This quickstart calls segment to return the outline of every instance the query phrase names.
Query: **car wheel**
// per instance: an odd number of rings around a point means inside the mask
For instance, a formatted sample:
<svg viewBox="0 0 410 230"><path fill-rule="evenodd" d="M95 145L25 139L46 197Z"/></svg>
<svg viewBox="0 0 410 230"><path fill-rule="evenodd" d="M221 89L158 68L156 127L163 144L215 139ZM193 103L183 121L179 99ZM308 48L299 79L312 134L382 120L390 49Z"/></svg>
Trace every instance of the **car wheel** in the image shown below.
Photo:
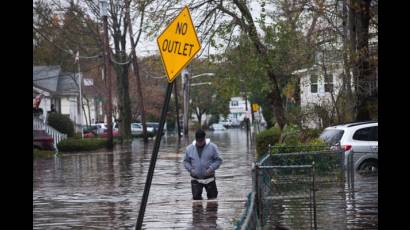
<svg viewBox="0 0 410 230"><path fill-rule="evenodd" d="M364 172L373 172L377 171L378 167L378 162L375 160L367 160L360 164L359 168L358 166L359 171Z"/></svg>

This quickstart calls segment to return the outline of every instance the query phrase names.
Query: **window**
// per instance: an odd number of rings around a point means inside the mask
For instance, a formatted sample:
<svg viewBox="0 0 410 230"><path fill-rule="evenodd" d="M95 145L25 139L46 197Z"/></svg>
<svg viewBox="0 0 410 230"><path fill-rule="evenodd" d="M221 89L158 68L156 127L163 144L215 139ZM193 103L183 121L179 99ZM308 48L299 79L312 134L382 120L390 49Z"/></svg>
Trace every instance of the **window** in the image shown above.
<svg viewBox="0 0 410 230"><path fill-rule="evenodd" d="M238 106L238 101L232 101L231 104L231 106Z"/></svg>
<svg viewBox="0 0 410 230"><path fill-rule="evenodd" d="M335 144L339 143L344 133L344 131L343 130L333 129L328 129L323 131L319 138L326 142L327 143L331 145L335 145Z"/></svg>
<svg viewBox="0 0 410 230"><path fill-rule="evenodd" d="M370 136L370 140L368 141L378 141L378 126L374 126L376 127L371 127Z"/></svg>
<svg viewBox="0 0 410 230"><path fill-rule="evenodd" d="M325 75L325 92L333 92L333 75Z"/></svg>
<svg viewBox="0 0 410 230"><path fill-rule="evenodd" d="M367 127L369 128L365 128L357 130L353 136L354 141L355 140L364 141L377 141L378 137L378 133L377 128L379 127Z"/></svg>
<svg viewBox="0 0 410 230"><path fill-rule="evenodd" d="M318 76L316 75L311 75L310 78L311 89L311 93L317 93L318 91Z"/></svg>

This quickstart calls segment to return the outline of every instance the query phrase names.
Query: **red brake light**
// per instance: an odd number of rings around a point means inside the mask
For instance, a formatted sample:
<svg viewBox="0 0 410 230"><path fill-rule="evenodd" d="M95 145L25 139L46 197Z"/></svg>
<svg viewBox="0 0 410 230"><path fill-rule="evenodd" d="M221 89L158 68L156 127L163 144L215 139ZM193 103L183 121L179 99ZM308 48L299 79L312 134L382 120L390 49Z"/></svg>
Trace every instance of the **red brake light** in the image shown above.
<svg viewBox="0 0 410 230"><path fill-rule="evenodd" d="M343 145L344 152L345 151L347 151L351 149L352 147L352 145Z"/></svg>

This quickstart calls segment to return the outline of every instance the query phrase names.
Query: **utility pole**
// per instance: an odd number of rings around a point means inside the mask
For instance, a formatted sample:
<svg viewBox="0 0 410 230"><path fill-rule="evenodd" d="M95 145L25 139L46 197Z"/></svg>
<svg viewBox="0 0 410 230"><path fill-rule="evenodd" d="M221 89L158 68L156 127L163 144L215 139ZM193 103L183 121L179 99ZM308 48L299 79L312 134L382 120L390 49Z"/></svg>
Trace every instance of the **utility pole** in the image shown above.
<svg viewBox="0 0 410 230"><path fill-rule="evenodd" d="M79 91L80 109L80 121L81 131L82 139L84 139L83 124L82 125L83 119L83 106L82 89L82 84L83 80L82 79L82 75L80 69L80 67L79 48L76 55L76 59L78 66L78 74L79 84L78 82L79 87Z"/></svg>
<svg viewBox="0 0 410 230"><path fill-rule="evenodd" d="M106 0L100 0L100 16L101 14L103 20L104 36L104 71L106 78L107 76L108 84L108 114L107 119L108 131L108 137L107 148L112 150L113 146L113 136L112 129L113 131L112 120L112 100L111 87L112 89L111 82L111 62L110 64L111 58L109 48L108 24L108 19L107 21L108 13L108 1Z"/></svg>
<svg viewBox="0 0 410 230"><path fill-rule="evenodd" d="M189 110L188 112L189 104L189 87L190 89L189 80L189 72L185 69L183 69L181 76L182 74L183 90L184 107L183 122L184 136L188 136L188 126Z"/></svg>
<svg viewBox="0 0 410 230"><path fill-rule="evenodd" d="M174 81L174 93L176 108L176 114L177 120L176 118L177 124L177 128L178 136L179 140L181 136L181 132L179 118L179 111L178 98L177 81Z"/></svg>

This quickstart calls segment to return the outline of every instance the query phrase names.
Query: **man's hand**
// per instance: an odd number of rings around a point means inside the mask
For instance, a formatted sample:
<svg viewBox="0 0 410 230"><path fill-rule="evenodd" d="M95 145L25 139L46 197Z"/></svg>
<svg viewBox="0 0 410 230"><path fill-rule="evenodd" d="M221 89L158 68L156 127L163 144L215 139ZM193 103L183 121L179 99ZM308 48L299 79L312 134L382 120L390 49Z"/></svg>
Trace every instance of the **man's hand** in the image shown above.
<svg viewBox="0 0 410 230"><path fill-rule="evenodd" d="M212 173L211 167L210 169L209 167L206 171L208 176L210 176Z"/></svg>

